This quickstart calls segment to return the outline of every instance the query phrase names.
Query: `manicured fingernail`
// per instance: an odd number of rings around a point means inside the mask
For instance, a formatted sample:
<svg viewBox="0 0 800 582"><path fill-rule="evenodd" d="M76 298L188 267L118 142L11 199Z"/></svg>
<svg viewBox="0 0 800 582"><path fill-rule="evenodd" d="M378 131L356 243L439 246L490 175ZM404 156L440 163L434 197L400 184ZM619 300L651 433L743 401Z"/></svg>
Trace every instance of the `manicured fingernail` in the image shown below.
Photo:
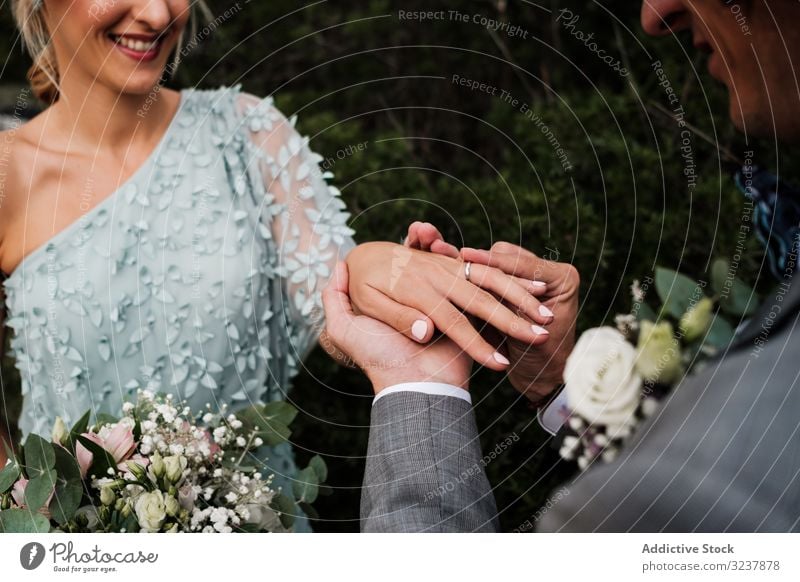
<svg viewBox="0 0 800 582"><path fill-rule="evenodd" d="M542 327L537 325L532 325L531 327L533 332L537 335L549 335L549 331Z"/></svg>
<svg viewBox="0 0 800 582"><path fill-rule="evenodd" d="M531 288L540 289L544 288L548 285L544 282L540 281L537 281L533 280L535 281L530 281Z"/></svg>
<svg viewBox="0 0 800 582"><path fill-rule="evenodd" d="M495 352L493 355L494 359L499 363L503 365L509 365L510 363L508 359L498 352Z"/></svg>
<svg viewBox="0 0 800 582"><path fill-rule="evenodd" d="M413 337L421 341L426 337L428 326L426 321L422 320L416 320L413 324L411 329Z"/></svg>
<svg viewBox="0 0 800 582"><path fill-rule="evenodd" d="M539 313L544 317L553 317L553 313L550 309L543 305L540 305L538 309Z"/></svg>

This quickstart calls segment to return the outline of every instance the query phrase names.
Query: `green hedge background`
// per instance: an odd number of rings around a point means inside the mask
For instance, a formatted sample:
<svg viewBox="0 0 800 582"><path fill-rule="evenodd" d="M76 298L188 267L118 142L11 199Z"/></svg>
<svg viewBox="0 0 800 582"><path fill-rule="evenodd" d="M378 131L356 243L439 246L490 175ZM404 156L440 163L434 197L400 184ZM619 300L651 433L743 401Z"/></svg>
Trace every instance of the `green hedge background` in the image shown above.
<svg viewBox="0 0 800 582"><path fill-rule="evenodd" d="M258 95L274 94L283 113L299 115L298 128L311 137L312 147L326 158L352 214L357 241L399 240L411 220L431 220L457 245L487 247L497 240L510 240L549 257L575 264L583 274L580 330L613 320L613 314L628 310L630 281L650 276L659 264L702 279L713 258L734 255L743 203L728 174L748 148L757 151L756 163L779 169L783 178L794 179L798 161L769 142L743 138L728 122L726 93L706 74L703 56L694 54L689 37L650 39L639 29L639 2L610 2L482 0L454 2L362 0L299 3L286 0L246 3L215 0L208 2L217 20L200 45L188 55L171 85L211 87L241 82L246 90ZM359 373L338 367L317 349L290 395L301 411L292 434L302 461L318 452L328 461L334 495L320 499L315 530L356 532L370 409L370 386ZM520 438L487 466L506 532L531 519L555 488L574 474L574 467L558 461L557 452L524 403L500 375L479 370L472 386L485 451L515 434ZM689 192L677 123L661 110L671 108L651 64L659 59L692 127L691 148L698 184ZM6 3L0 11L0 38L6 63L0 81L7 95L23 83L28 61L21 49ZM762 251L752 236L747 242L739 277L754 282L761 270ZM6 359L3 388L8 419L19 413L18 380ZM594 42L631 72L625 79L598 58L587 44ZM445 10L444 20L418 21L400 17L399 11ZM495 96L453 82L454 74L498 88ZM519 27L516 35L504 27L494 32L474 21L477 16ZM557 15L565 8L580 18L569 26ZM566 171L552 141L559 143L571 168ZM536 114L545 128L520 111L523 103ZM500 97L502 89L519 102L515 105ZM450 17L450 10L466 16L467 22Z"/></svg>

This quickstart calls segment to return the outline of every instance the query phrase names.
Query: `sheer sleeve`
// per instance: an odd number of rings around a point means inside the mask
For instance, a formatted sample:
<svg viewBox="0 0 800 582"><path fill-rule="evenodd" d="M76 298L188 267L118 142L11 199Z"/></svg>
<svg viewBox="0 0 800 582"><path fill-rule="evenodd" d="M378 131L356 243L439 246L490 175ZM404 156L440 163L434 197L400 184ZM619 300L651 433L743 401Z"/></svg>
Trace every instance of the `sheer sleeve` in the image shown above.
<svg viewBox="0 0 800 582"><path fill-rule="evenodd" d="M315 344L324 326L321 293L333 272L336 262L343 259L355 245L352 236L355 232L346 225L350 215L346 210L338 189L325 181L333 176L319 165L324 159L310 150L308 137L301 136L295 128L296 116L287 119L274 105L272 97L260 98L244 92L237 95L237 109L248 136L248 164L257 164L271 216L261 224L263 238L273 238L278 252L278 275L284 279L292 322L299 356L304 358Z"/></svg>

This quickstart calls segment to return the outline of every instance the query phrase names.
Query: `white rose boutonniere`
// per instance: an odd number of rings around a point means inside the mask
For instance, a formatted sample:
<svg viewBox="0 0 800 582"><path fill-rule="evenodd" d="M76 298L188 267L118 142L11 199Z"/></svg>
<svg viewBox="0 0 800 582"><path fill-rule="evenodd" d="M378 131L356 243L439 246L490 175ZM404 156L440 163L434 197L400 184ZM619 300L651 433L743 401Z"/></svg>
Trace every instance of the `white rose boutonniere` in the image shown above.
<svg viewBox="0 0 800 582"><path fill-rule="evenodd" d="M567 400L571 409L589 422L606 425L609 433L616 433L632 423L632 417L638 407L641 393L642 379L635 367L637 353L634 348L617 329L609 327L601 327L588 330L581 335L566 363L564 375Z"/></svg>
<svg viewBox="0 0 800 582"><path fill-rule="evenodd" d="M565 425L560 437L560 454L564 459L575 462L582 471L597 459L611 461L642 420L653 414L660 402L684 376L702 368L705 361L727 346L735 334L734 327L724 316L733 316L738 321L754 312L758 300L750 286L731 276L730 264L721 258L713 264L710 280L711 296L706 295L707 281L696 281L675 271L659 267L653 276L631 284L633 304L629 313L615 315L616 328L604 327L590 329L581 335L566 363L564 374L566 402ZM652 286L661 304L654 308L648 294Z"/></svg>

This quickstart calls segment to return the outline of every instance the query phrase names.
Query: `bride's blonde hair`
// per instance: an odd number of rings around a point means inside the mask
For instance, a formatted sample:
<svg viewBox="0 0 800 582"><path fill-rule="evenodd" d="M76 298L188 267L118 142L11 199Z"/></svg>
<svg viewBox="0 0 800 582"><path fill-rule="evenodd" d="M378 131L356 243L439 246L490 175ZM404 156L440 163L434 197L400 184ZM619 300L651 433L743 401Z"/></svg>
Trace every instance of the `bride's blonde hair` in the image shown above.
<svg viewBox="0 0 800 582"><path fill-rule="evenodd" d="M27 73L33 94L38 98L48 104L52 104L58 99L59 73L54 51L44 17L44 0L12 0L12 10L16 25L22 37L23 44L33 61ZM196 36L198 15L208 20L214 19L204 0L190 0L190 16L188 26L181 31L172 62L167 67L170 76L174 75L182 58L186 42L187 32L190 40Z"/></svg>

